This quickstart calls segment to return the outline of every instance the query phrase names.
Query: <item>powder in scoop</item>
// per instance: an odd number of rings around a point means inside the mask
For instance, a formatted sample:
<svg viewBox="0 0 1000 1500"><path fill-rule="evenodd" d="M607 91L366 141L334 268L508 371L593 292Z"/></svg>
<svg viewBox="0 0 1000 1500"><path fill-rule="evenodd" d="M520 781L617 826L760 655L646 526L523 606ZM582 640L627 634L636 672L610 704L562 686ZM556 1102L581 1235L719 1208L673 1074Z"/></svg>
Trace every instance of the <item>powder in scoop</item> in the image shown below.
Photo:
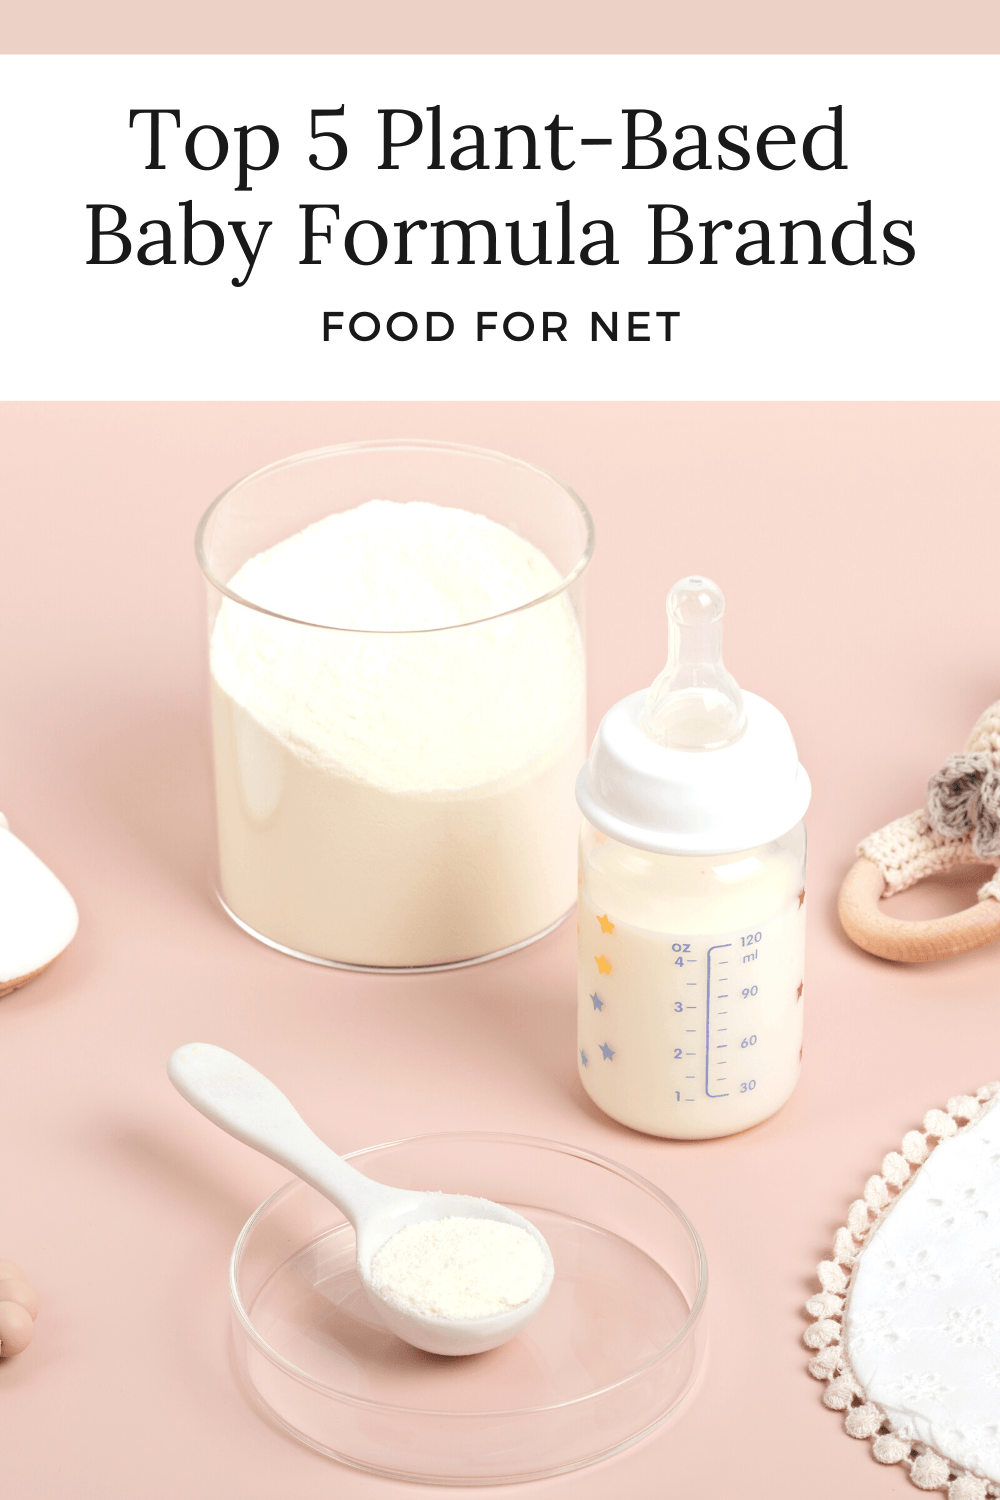
<svg viewBox="0 0 1000 1500"><path fill-rule="evenodd" d="M450 1319L474 1319L498 1314L528 1302L543 1282L546 1263L542 1248L533 1236L518 1226L488 1219L455 1216L410 1224L391 1237L372 1258L371 1281L375 1290L389 1302L418 1313Z"/></svg>

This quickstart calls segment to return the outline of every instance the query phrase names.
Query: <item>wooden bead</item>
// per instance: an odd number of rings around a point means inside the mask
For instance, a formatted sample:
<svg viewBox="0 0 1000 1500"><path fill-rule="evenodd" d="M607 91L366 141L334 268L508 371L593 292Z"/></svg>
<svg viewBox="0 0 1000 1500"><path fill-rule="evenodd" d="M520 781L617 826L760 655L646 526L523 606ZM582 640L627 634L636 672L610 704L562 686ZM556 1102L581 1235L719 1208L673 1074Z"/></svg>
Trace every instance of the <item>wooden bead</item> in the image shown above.
<svg viewBox="0 0 1000 1500"><path fill-rule="evenodd" d="M11 1356L21 1353L30 1343L33 1331L33 1325L31 1317L27 1310L18 1303L10 1301L0 1301L0 1356Z"/></svg>
<svg viewBox="0 0 1000 1500"><path fill-rule="evenodd" d="M8 1302L20 1304L27 1312L33 1321L37 1317L38 1309L38 1298L33 1289L24 1281L23 1277L17 1278L0 1278L0 1303Z"/></svg>

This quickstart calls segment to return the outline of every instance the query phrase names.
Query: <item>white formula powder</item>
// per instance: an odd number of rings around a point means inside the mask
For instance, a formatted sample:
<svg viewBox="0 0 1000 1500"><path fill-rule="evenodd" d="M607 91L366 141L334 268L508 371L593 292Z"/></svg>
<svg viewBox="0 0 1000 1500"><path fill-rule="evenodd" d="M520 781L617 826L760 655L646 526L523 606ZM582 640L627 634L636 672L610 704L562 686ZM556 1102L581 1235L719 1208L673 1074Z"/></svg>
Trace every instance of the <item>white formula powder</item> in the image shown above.
<svg viewBox="0 0 1000 1500"><path fill-rule="evenodd" d="M456 1217L413 1223L394 1234L371 1260L371 1284L380 1295L396 1305L422 1314L451 1319L472 1319L495 1315L521 1306L533 1296L543 1281L546 1265L543 1249L532 1235L518 1226L489 1219Z"/></svg>
<svg viewBox="0 0 1000 1500"><path fill-rule="evenodd" d="M524 611L518 608L559 587L559 573L541 551L503 526L461 509L375 500L318 522L246 562L229 582L231 590L265 609L315 623L303 626L224 599L211 636L211 668L223 895L235 915L262 934L296 950L351 963L402 966L453 961L507 948L550 926L571 906L574 895L574 776L584 757L584 653L573 608L564 594Z"/></svg>

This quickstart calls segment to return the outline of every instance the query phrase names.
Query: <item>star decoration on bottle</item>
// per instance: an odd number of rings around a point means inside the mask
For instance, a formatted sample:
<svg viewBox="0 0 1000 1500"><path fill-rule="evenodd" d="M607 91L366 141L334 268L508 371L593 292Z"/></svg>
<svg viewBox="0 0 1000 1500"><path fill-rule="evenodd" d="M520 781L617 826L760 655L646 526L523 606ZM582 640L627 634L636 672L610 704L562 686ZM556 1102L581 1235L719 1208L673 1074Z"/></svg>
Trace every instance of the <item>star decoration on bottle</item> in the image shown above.
<svg viewBox="0 0 1000 1500"><path fill-rule="evenodd" d="M589 1064L589 1060L587 1054L585 1050L581 1049L580 1052L581 1063L586 1068Z"/></svg>
<svg viewBox="0 0 1000 1500"><path fill-rule="evenodd" d="M590 996L595 1011L599 1011L603 1009L604 1002L595 991Z"/></svg>
<svg viewBox="0 0 1000 1500"><path fill-rule="evenodd" d="M605 1043L600 1046L601 1052L605 1060L612 1060L615 1055L615 1050L609 1044Z"/></svg>
<svg viewBox="0 0 1000 1500"><path fill-rule="evenodd" d="M798 898L798 908L801 909L803 905L805 900L806 894L805 887L800 892Z"/></svg>
<svg viewBox="0 0 1000 1500"><path fill-rule="evenodd" d="M797 989L797 998L801 999L803 994L804 982L801 980Z"/></svg>
<svg viewBox="0 0 1000 1500"><path fill-rule="evenodd" d="M607 914L598 917L602 932L606 934L612 934L615 929L615 924L609 920Z"/></svg>
<svg viewBox="0 0 1000 1500"><path fill-rule="evenodd" d="M612 965L609 959L604 955L595 955L595 961L598 967L599 972L603 975L610 975L612 971Z"/></svg>

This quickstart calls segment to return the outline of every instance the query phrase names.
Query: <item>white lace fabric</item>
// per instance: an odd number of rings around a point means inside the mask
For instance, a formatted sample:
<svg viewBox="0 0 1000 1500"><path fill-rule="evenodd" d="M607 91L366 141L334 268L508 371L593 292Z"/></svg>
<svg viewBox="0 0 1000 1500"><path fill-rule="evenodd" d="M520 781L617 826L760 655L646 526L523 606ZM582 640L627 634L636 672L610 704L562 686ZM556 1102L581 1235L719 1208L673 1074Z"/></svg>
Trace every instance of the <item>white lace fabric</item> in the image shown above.
<svg viewBox="0 0 1000 1500"><path fill-rule="evenodd" d="M836 1235L834 1257L818 1268L823 1291L806 1305L814 1321L804 1338L814 1354L809 1371L828 1382L825 1404L846 1412L845 1427L852 1436L874 1439L874 1456L882 1462L908 1462L912 1481L922 1489L946 1489L951 1500L980 1500L1000 1493L1000 1107L1000 1085L993 1084L927 1114L923 1133L910 1131L900 1152L890 1152L848 1213L848 1224Z"/></svg>

